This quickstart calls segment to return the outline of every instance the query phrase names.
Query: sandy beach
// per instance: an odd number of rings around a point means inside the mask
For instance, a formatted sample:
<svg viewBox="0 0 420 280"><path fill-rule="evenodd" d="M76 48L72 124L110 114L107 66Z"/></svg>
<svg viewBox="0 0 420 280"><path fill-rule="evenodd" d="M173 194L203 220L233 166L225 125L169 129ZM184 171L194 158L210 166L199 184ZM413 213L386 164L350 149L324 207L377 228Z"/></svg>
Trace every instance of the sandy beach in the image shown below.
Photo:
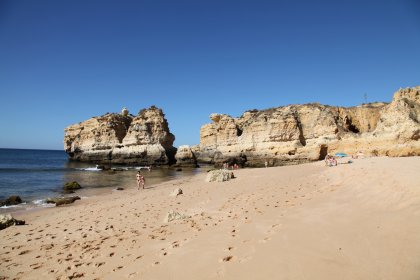
<svg viewBox="0 0 420 280"><path fill-rule="evenodd" d="M323 161L294 166L236 170L236 179L221 183L205 183L205 173L153 186L145 190L137 191L134 177L132 186L123 186L126 190L79 201L72 205L29 212L15 213L13 217L26 220L27 225L10 227L0 232L0 279L272 279L420 279L420 157L396 158L379 157L353 160L352 164L340 164L335 167L325 167ZM191 217L169 222L164 221L170 209ZM184 194L174 197L169 195L175 188L181 188Z"/></svg>

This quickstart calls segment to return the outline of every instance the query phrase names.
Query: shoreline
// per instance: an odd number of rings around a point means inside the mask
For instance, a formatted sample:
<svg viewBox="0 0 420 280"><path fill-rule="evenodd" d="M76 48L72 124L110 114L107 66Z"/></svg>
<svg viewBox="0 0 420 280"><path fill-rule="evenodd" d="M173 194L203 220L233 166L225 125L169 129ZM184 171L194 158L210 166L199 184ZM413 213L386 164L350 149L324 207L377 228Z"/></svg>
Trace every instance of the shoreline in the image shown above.
<svg viewBox="0 0 420 280"><path fill-rule="evenodd" d="M137 190L137 186L127 186L123 185L124 190L119 191L112 187L105 187L97 188L97 190L91 189L85 190L81 189L72 194L67 195L70 196L79 196L82 198L74 202L74 203L58 206L51 204L51 206L43 207L37 207L30 209L21 209L20 211L3 213L6 214L11 214L14 218L23 219L30 219L34 216L40 216L37 214L44 212L49 212L60 211L60 209L69 209L73 207L86 206L92 203L101 203L101 201L106 202L115 198L116 195L118 199L122 199L125 196L129 196L141 193L147 191L152 191L161 187L166 187L172 183L174 185L178 185L177 181L183 182L185 178L192 177L201 175L199 174L189 174L184 177L180 178L175 178L167 180L168 181L158 182L146 187L144 190ZM89 196L83 196L83 191L93 192L93 194ZM133 179L132 185L136 184Z"/></svg>
<svg viewBox="0 0 420 280"><path fill-rule="evenodd" d="M136 188L136 183L135 179L125 181L111 186L85 187L75 191L74 193L66 193L62 191L57 191L53 194L48 196L41 196L25 200L25 197L21 196L24 202L20 204L2 207L0 209L0 214L13 214L17 212L33 211L45 208L55 208L53 204L47 204L44 202L47 198L56 197L78 196L83 200L114 192L119 187L123 187L125 192L129 188ZM183 170L179 172L173 170L173 174L171 175L164 173L168 171L166 168L161 169L156 167L153 171L142 171L146 176L146 181L151 182L150 186L153 187L162 183L171 181L205 172L208 168L208 166L200 168L183 168ZM122 178L135 178L135 174L138 170L133 167L123 171L115 171L118 173L112 174L106 172L108 171L86 171L87 168L80 168L87 172L95 172L95 175L103 175L97 172L104 172L103 176L111 176L115 179ZM148 177L152 174L152 178ZM151 173L149 172L158 172L156 173Z"/></svg>
<svg viewBox="0 0 420 280"><path fill-rule="evenodd" d="M78 201L74 204L34 213L25 213L15 217L27 219L27 225L10 227L0 232L0 264L4 268L0 276L21 279L47 278L66 279L70 277L92 279L277 279L413 279L419 279L418 261L420 257L420 244L417 237L420 230L420 192L418 188L420 157L402 158L359 158L351 164L340 164L334 167L325 167L323 162L279 167L242 169L234 171L236 178L227 182L205 182L206 173L165 182L146 190L129 189L88 200ZM184 219L167 222L163 221L170 210L185 215ZM184 194L174 197L169 195L176 188L181 188Z"/></svg>

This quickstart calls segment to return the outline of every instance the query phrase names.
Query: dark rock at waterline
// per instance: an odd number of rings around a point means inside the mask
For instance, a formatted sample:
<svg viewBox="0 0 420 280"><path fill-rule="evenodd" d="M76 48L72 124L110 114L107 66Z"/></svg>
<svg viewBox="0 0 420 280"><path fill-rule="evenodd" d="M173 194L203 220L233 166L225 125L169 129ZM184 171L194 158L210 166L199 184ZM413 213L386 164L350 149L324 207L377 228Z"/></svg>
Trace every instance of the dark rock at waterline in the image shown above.
<svg viewBox="0 0 420 280"><path fill-rule="evenodd" d="M73 196L71 197L62 197L50 198L46 199L46 203L54 204L57 206L68 204L70 204L77 200L80 200L80 197L78 196Z"/></svg>
<svg viewBox="0 0 420 280"><path fill-rule="evenodd" d="M125 189L121 187L120 188L119 186L116 190L121 191Z"/></svg>
<svg viewBox="0 0 420 280"><path fill-rule="evenodd" d="M124 171L124 169L122 168L114 168L111 170L116 171Z"/></svg>
<svg viewBox="0 0 420 280"><path fill-rule="evenodd" d="M96 165L96 168L102 170L106 171L111 169L112 168L108 165Z"/></svg>
<svg viewBox="0 0 420 280"><path fill-rule="evenodd" d="M5 214L7 215L0 215L0 230L1 230L13 225L24 225L25 223L25 221L23 220L18 220L13 218L10 214Z"/></svg>
<svg viewBox="0 0 420 280"><path fill-rule="evenodd" d="M182 170L182 168L177 168L176 170L177 172L181 172Z"/></svg>
<svg viewBox="0 0 420 280"><path fill-rule="evenodd" d="M70 182L68 182L64 185L63 189L66 191L70 191L80 189L82 188L78 182L74 181Z"/></svg>
<svg viewBox="0 0 420 280"><path fill-rule="evenodd" d="M22 198L21 200L20 196L18 196L14 195L16 196L11 196L6 200L6 204L9 205L16 205L22 203Z"/></svg>
<svg viewBox="0 0 420 280"><path fill-rule="evenodd" d="M3 206L17 205L22 203L22 199L18 196L11 196L7 199L2 201L0 201L0 207Z"/></svg>

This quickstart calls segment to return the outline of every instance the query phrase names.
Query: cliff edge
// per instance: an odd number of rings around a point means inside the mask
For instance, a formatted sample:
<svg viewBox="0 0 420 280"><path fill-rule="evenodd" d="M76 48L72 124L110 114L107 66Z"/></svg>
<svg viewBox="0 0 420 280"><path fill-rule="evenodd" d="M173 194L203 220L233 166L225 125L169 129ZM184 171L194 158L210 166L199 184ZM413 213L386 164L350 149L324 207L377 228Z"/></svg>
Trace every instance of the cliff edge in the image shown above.
<svg viewBox="0 0 420 280"><path fill-rule="evenodd" d="M248 166L262 166L266 160L271 165L279 165L324 159L327 153L343 152L351 154L361 151L367 155L384 156L407 156L420 155L420 86L412 88L401 89L395 93L391 103L371 103L349 108L328 106L319 104L292 105L264 110L257 110L247 111L237 119L225 114L213 114L209 116L212 122L201 127L200 134L200 145L194 149L199 162L220 164L227 161L246 158Z"/></svg>
<svg viewBox="0 0 420 280"><path fill-rule="evenodd" d="M172 164L175 160L176 148L173 147L175 136L170 132L167 120L164 118L164 114L162 110L153 106L148 109L141 110L137 116L129 115L127 110L124 108L121 114L110 113L81 122L65 128L64 144L64 148L69 157L74 160L107 164L115 163L118 164L130 164L149 165Z"/></svg>

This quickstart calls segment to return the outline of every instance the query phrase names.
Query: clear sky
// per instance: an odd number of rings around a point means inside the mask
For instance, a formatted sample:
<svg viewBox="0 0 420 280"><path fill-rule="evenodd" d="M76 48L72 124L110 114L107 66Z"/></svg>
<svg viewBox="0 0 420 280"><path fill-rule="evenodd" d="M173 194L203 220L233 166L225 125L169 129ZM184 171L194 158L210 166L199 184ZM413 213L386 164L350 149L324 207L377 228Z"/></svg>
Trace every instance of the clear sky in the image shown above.
<svg viewBox="0 0 420 280"><path fill-rule="evenodd" d="M143 108L155 105L164 110L172 133L176 136L175 146L199 143L199 128L209 121L208 115L215 112L239 116L247 109L261 109L297 103L319 102L323 104L350 106L362 104L366 93L368 102L391 100L393 92L403 87L420 85L420 0L350 0L315 1L311 0L283 1L256 0L252 1L207 0L67 1L0 0L0 147L19 148L62 149L65 126L108 112L119 112L124 105L134 114Z"/></svg>

